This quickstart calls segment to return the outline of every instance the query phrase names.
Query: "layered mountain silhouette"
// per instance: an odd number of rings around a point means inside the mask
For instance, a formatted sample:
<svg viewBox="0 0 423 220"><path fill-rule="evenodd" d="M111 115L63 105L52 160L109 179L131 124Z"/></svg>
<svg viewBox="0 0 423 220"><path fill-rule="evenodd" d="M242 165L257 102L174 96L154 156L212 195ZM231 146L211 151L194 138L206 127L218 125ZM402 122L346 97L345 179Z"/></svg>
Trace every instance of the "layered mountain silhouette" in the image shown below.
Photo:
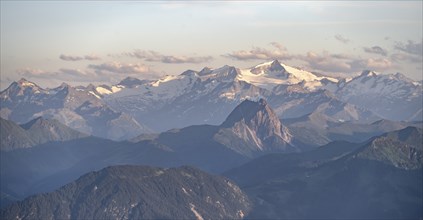
<svg viewBox="0 0 423 220"><path fill-rule="evenodd" d="M83 138L61 143L46 143L30 150L18 150L2 153L1 158L2 192L12 197L21 198L36 193L47 192L57 188L87 172L113 165L126 164L146 164L156 166L172 167L184 165L192 165L210 172L218 173L237 166L261 155L274 152L296 152L301 149L294 144L288 130L283 126L265 100L253 101L245 100L229 115L224 123L218 126L204 125L192 126L181 129L176 129L156 135L143 135L129 142L117 142L91 137Z"/></svg>
<svg viewBox="0 0 423 220"><path fill-rule="evenodd" d="M138 135L143 132L150 132L150 130L139 123L126 113L118 112L109 107L102 101L100 96L96 95L92 90L93 85L86 87L73 87L65 83L56 88L50 89L43 89L34 83L22 78L20 81L14 82L6 89L0 92L0 102L1 100L0 113L1 117L15 122L20 124L25 123L39 117L51 119L55 119L68 126L83 133L116 140L128 139Z"/></svg>
<svg viewBox="0 0 423 220"><path fill-rule="evenodd" d="M45 143L55 141L66 141L83 138L89 136L82 133L74 130L62 124L58 121L53 119L47 120L39 117L25 124L18 125L11 121L0 118L0 125L1 151L9 151L22 148L28 148Z"/></svg>
<svg viewBox="0 0 423 220"><path fill-rule="evenodd" d="M211 175L192 167L183 167L167 169L142 166L131 166L127 165L108 167L96 172L89 173L53 192L30 197L7 208L0 212L0 219L34 219L110 219L114 218L123 219L241 219L249 213L251 206L248 198L235 183L222 177Z"/></svg>
<svg viewBox="0 0 423 220"><path fill-rule="evenodd" d="M401 130L387 133L369 140L361 144L356 144L345 142L334 142L312 151L298 154L271 154L256 159L230 171L225 174L239 184L254 200L255 207L249 217L262 219L287 218L331 218L376 219L386 218L407 219L417 219L422 217L422 164L422 130L414 127L408 127Z"/></svg>

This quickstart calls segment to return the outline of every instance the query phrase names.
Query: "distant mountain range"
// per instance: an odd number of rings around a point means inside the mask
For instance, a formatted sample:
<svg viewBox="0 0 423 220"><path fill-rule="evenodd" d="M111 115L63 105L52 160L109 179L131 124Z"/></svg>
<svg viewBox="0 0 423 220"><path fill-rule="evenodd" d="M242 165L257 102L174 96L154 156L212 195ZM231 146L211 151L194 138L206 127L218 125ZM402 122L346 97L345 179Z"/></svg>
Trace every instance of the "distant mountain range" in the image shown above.
<svg viewBox="0 0 423 220"><path fill-rule="evenodd" d="M73 87L65 84L53 89L44 89L24 79L13 83L5 90L0 93L0 117L22 124L38 117L53 118L70 127L84 133L115 140L131 139L142 133L150 133L166 131L171 129L203 124L220 125L234 108L245 99L256 100L264 97L280 119L297 118L312 114L318 114L327 120L336 122L371 123L382 119L394 121L422 121L422 83L411 80L400 74L384 75L366 71L354 78L334 78L306 71L283 64L276 60L245 69L241 69L227 65L217 69L205 68L200 71L188 70L179 75L166 77L156 80L141 80L129 77L112 86L105 85L95 86L94 85Z"/></svg>
<svg viewBox="0 0 423 220"><path fill-rule="evenodd" d="M96 172L89 173L53 192L31 197L0 211L0 219L110 219L114 218L121 219L241 219L249 213L251 205L247 196L230 180L217 176L211 175L191 167L185 167L166 169L141 166L120 166L108 167Z"/></svg>
<svg viewBox="0 0 423 220"><path fill-rule="evenodd" d="M0 101L1 103L0 114L2 118L10 120L20 124L25 123L40 117L48 119L55 119L64 124L74 129L87 134L113 139L122 139L131 138L143 132L151 131L143 127L135 120L130 116L124 113L114 111L104 103L94 94L87 90L90 86L84 89L79 88L75 88L65 84L53 89L44 89L29 81L22 79L20 81L12 83L8 88L0 93Z"/></svg>

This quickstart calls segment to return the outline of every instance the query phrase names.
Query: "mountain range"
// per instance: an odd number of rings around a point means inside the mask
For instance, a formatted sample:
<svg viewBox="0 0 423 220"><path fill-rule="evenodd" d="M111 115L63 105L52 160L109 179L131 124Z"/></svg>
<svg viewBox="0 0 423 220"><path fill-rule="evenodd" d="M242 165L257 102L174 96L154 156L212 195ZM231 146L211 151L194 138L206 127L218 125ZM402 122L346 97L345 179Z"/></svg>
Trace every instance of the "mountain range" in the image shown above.
<svg viewBox="0 0 423 220"><path fill-rule="evenodd" d="M188 70L179 75L167 76L157 80L142 80L128 77L116 85L82 86L73 87L65 84L53 89L44 89L24 79L13 83L6 89L0 93L0 117L22 124L41 116L45 118L53 118L74 129L87 134L115 140L123 140L135 137L142 133L153 133L166 131L171 129L203 124L220 125L226 117L241 101L246 99L257 100L264 97L280 119L297 118L312 114L317 115L326 121L361 123L371 123L382 119L394 121L422 121L422 82L413 81L401 74L383 75L368 70L353 78L334 78L291 67L276 60L245 69L241 69L226 65L218 69L205 68L200 71Z"/></svg>
<svg viewBox="0 0 423 220"><path fill-rule="evenodd" d="M422 219L422 168L423 164L422 127L422 85L399 74L384 75L367 70L353 78L335 78L288 66L276 60L245 69L227 66L215 69L206 67L200 71L188 70L177 76L166 76L157 80L142 80L129 77L114 85L72 86L65 84L53 89L45 89L25 79L13 83L5 90L0 92L0 132L1 136L0 173L0 218L67 218L84 219L88 218L233 219L243 218L258 219L308 219L312 218L335 219L343 218L364 219L392 218L399 219Z"/></svg>

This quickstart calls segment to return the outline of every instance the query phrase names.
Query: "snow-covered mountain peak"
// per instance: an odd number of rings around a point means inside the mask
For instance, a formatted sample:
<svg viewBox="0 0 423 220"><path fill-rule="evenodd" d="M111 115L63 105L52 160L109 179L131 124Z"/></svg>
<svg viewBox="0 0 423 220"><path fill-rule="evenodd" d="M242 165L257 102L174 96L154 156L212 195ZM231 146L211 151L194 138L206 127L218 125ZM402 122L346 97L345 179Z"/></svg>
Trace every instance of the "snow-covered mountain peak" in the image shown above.
<svg viewBox="0 0 423 220"><path fill-rule="evenodd" d="M269 72L276 72L285 73L286 71L284 67L280 64L278 60L273 60L275 61L266 62L255 66L250 69L250 72L253 74L259 75L261 74L265 74Z"/></svg>
<svg viewBox="0 0 423 220"><path fill-rule="evenodd" d="M39 86L32 82L25 79L26 78L21 78L18 82L17 80L17 84L21 87L33 87L40 88Z"/></svg>
<svg viewBox="0 0 423 220"><path fill-rule="evenodd" d="M198 75L203 76L203 75L207 75L211 73L212 73L213 69L209 67L204 67L199 73L198 71Z"/></svg>
<svg viewBox="0 0 423 220"><path fill-rule="evenodd" d="M12 83L9 87L2 91L1 91L0 95L2 99L8 99L12 98L16 96L21 96L41 93L45 93L46 91L34 83L29 81L24 78L22 78L18 81Z"/></svg>
<svg viewBox="0 0 423 220"><path fill-rule="evenodd" d="M146 80L141 80L137 78L131 77L126 77L126 78L119 82L117 85L119 85L123 87L127 87L129 88L141 85L147 82Z"/></svg>
<svg viewBox="0 0 423 220"><path fill-rule="evenodd" d="M57 88L63 89L65 88L69 88L72 87L68 84L64 82Z"/></svg>
<svg viewBox="0 0 423 220"><path fill-rule="evenodd" d="M357 77L374 77L380 75L380 73L370 70L365 70Z"/></svg>
<svg viewBox="0 0 423 220"><path fill-rule="evenodd" d="M283 64L276 60L272 61L263 63L250 68L241 70L238 79L250 83L259 87L264 88L270 91L277 85L291 85L295 84L302 83L304 87L311 91L315 90L319 88L330 86L329 84L335 85L338 81L337 79L329 77L323 76L317 76L310 72Z"/></svg>
<svg viewBox="0 0 423 220"><path fill-rule="evenodd" d="M235 80L240 72L239 69L236 68L232 66L224 65L225 66L215 69L209 69L209 71L204 71L204 69L198 74L200 77L202 81L211 80L216 80L220 82L226 82Z"/></svg>

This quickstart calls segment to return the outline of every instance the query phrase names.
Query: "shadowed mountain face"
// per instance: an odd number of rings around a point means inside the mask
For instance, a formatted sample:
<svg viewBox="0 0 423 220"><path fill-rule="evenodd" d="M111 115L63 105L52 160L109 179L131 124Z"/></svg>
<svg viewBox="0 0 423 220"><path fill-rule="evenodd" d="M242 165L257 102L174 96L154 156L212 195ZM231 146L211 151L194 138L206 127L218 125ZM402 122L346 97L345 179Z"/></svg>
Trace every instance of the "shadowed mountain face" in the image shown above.
<svg viewBox="0 0 423 220"><path fill-rule="evenodd" d="M282 125L279 119L264 99L261 99L257 102L246 100L236 107L222 124L219 130L214 137L216 141L221 143L238 152L244 152L248 154L256 152L260 153L260 152L283 151L287 152L300 150L291 145L292 137L287 128Z"/></svg>
<svg viewBox="0 0 423 220"><path fill-rule="evenodd" d="M97 172L88 173L77 180L53 192L30 197L1 211L1 219L27 218L48 219L109 219L113 218L124 219L240 219L249 213L251 207L248 197L232 182L222 177L210 175L195 168L185 167L166 169L141 166L116 166L103 169Z"/></svg>
<svg viewBox="0 0 423 220"><path fill-rule="evenodd" d="M67 141L80 138L87 137L88 135L81 133L70 128L53 119L49 120L44 119L40 117L20 126L11 121L0 118L0 124L1 128L0 132L1 136L1 151L9 151L21 148L27 148L35 146L41 144L54 141Z"/></svg>
<svg viewBox="0 0 423 220"><path fill-rule="evenodd" d="M417 128L409 127L398 131L390 132L361 144L355 144L344 142L335 142L312 151L298 154L274 154L261 157L230 171L225 174L239 184L250 196L254 201L255 206L252 212L248 217L261 219L268 218L299 218L303 219L318 218L345 218L384 219L388 218L401 219L417 219L422 217L422 180L422 130Z"/></svg>

